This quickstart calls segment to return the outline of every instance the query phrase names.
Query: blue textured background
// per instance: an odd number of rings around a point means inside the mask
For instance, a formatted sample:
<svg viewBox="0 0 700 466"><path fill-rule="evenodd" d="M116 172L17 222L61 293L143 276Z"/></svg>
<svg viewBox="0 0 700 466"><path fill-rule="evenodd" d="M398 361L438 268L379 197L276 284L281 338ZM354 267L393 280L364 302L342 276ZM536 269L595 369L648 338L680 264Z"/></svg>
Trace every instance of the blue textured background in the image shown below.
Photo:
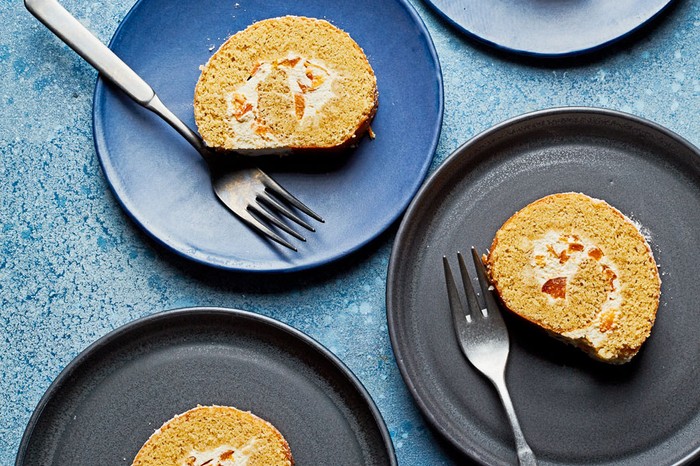
<svg viewBox="0 0 700 466"><path fill-rule="evenodd" d="M366 386L386 418L401 465L455 464L463 461L428 430L404 385L392 355L385 318L385 278L395 227L357 254L322 269L291 275L265 277L226 273L191 264L158 247L129 221L111 194L97 164L92 138L91 109L96 72L28 14L19 0L0 0L0 232L0 465L12 464L26 423L45 389L71 359L97 338L131 320L165 309L200 305L223 306L250 310L282 320L314 337L345 361ZM412 1L429 28L438 51L445 79L445 117L441 139L432 169L469 138L496 123L521 113L553 106L576 105L598 106L629 112L662 124L700 146L700 1L680 1L649 28L593 55L566 60L548 61L517 58L492 51L466 39L418 0ZM106 43L134 0L115 0L108 2L65 0L63 4Z"/></svg>

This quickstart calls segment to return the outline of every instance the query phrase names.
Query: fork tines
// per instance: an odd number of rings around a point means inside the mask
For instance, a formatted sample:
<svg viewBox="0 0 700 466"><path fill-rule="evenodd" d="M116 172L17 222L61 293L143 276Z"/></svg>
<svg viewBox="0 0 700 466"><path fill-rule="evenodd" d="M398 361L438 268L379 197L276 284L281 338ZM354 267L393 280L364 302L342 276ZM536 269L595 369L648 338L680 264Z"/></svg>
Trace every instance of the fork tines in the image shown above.
<svg viewBox="0 0 700 466"><path fill-rule="evenodd" d="M473 319L477 317L475 314L479 310L483 318L489 316L495 319L501 318L496 302L490 290L490 286L484 265L476 249L473 246L471 249L472 257L485 304L483 308L480 305L464 260L463 256L460 251L457 254L461 279L467 303L466 309L462 304L447 257L443 255L443 261L444 271L448 293L448 299L458 329L466 317L467 323L471 323Z"/></svg>
<svg viewBox="0 0 700 466"><path fill-rule="evenodd" d="M272 225L301 241L306 241L306 238L281 221L276 214L280 214L311 232L315 232L314 228L289 208L295 208L312 218L323 223L324 219L316 213L271 178L263 173L261 177L261 181L265 188L256 195L255 202L248 205L247 209L251 214L250 218L245 219L251 226L272 240L290 249L297 251L296 247L269 228L267 224Z"/></svg>

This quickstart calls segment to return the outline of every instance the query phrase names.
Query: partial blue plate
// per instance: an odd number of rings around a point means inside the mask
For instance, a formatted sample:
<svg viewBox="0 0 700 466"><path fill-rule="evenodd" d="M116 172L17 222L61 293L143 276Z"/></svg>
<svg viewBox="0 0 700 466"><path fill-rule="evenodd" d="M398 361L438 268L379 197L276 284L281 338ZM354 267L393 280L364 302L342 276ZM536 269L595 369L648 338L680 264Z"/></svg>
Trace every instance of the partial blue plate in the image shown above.
<svg viewBox="0 0 700 466"><path fill-rule="evenodd" d="M541 56L567 56L595 50L623 37L648 22L670 4L672 0L563 0L559 1L541 0L425 0L448 20L468 34L490 45L513 52Z"/></svg>
<svg viewBox="0 0 700 466"><path fill-rule="evenodd" d="M266 272L302 270L327 263L353 252L379 235L403 213L426 175L438 141L443 115L443 85L437 54L425 26L413 8L404 0L384 0L380 15L375 0L271 1L169 0L139 0L123 21L109 46L153 87L165 104L186 123L194 128L192 99L200 67L229 36L258 20L292 14L326 19L351 35L363 48L378 78L379 110L372 125L376 140L363 139L354 153L323 166L282 167L265 171L327 220L300 245L296 253L268 242L243 225L215 199L205 166L195 151L169 126L100 79L94 101L94 132L96 148L105 176L119 202L136 223L164 246L194 261L229 270Z"/></svg>

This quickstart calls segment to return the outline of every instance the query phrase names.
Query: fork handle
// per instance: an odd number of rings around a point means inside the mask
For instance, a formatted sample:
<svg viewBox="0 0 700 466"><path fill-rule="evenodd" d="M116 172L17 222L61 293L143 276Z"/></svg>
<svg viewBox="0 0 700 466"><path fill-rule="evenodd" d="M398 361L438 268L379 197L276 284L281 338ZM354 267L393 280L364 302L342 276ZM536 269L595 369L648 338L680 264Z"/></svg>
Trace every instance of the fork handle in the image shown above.
<svg viewBox="0 0 700 466"><path fill-rule="evenodd" d="M97 38L55 0L25 0L25 6L31 13L59 38L99 71L101 75L114 83L138 104L154 112L162 118L188 141L202 156L206 157L207 151L200 137L195 133L176 116L162 103L153 90L143 79Z"/></svg>
<svg viewBox="0 0 700 466"><path fill-rule="evenodd" d="M507 414L514 435L519 466L536 466L537 464L534 453L526 441L518 420L513 404L508 391L504 377L491 380L495 386Z"/></svg>

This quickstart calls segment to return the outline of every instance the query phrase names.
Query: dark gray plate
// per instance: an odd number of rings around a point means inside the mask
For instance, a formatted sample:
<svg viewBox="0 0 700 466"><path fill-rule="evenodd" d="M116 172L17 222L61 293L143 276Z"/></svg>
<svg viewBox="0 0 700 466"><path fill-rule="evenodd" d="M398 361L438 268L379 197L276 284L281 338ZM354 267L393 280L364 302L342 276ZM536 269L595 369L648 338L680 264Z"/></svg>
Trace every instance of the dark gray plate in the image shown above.
<svg viewBox="0 0 700 466"><path fill-rule="evenodd" d="M542 464L659 465L687 462L700 454L700 314L697 291L700 287L700 152L686 141L658 125L625 114L597 109L561 108L524 115L494 127L463 145L432 175L412 203L400 227L388 269L387 306L390 336L400 370L419 407L430 423L464 453L485 464L516 464L513 438L495 391L468 363L459 350L451 322L441 264L443 254L451 255L475 245L483 251L489 246L495 232L509 216L535 199L557 192L576 191L604 199L641 224L648 235L663 278L661 301L653 334L633 361L621 367L596 362L507 315L512 341L507 380L525 435Z"/></svg>
<svg viewBox="0 0 700 466"><path fill-rule="evenodd" d="M359 381L333 354L304 334L275 320L243 311L219 309L186 309L157 314L131 323L100 339L77 357L57 378L40 402L27 427L19 449L16 465L129 465L140 447L156 429L173 416L197 405L231 405L254 413L273 423L287 438L297 465L396 465L392 443L379 411Z"/></svg>

